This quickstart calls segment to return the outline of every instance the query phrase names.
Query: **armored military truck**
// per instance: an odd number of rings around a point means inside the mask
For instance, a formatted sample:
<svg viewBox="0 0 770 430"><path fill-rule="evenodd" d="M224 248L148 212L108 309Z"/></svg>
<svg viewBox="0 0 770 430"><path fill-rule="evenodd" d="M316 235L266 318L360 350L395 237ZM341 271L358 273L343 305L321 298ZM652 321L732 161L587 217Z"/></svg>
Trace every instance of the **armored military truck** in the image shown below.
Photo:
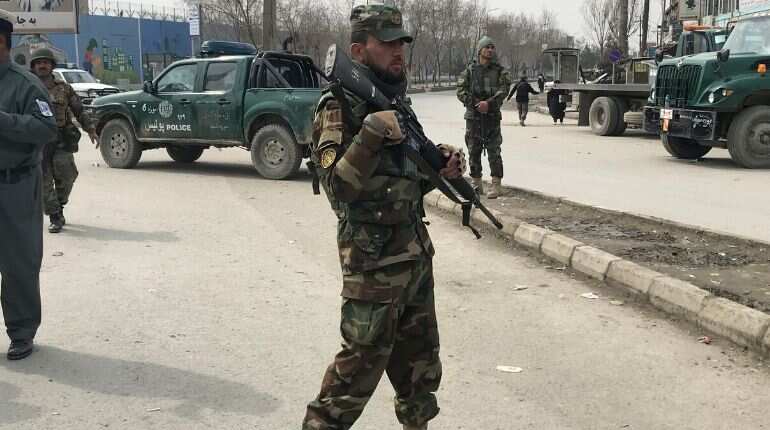
<svg viewBox="0 0 770 430"><path fill-rule="evenodd" d="M697 159L703 157L713 148L727 148L733 161L746 168L770 168L770 78L767 74L770 58L770 15L759 14L740 18L721 51L665 61L659 66L655 90L651 96L652 104L645 109L645 125L651 130L660 130L663 147L674 157L684 159Z"/></svg>
<svg viewBox="0 0 770 430"><path fill-rule="evenodd" d="M323 78L309 57L281 52L261 52L254 55L208 55L173 63L152 82L145 82L143 90L101 97L93 101L92 110L96 117L102 157L110 167L128 169L136 166L145 150L165 149L172 160L182 163L191 163L199 159L206 149L236 147L250 151L252 163L259 174L268 179L287 179L299 170L302 160L308 156L314 110L319 99Z"/></svg>

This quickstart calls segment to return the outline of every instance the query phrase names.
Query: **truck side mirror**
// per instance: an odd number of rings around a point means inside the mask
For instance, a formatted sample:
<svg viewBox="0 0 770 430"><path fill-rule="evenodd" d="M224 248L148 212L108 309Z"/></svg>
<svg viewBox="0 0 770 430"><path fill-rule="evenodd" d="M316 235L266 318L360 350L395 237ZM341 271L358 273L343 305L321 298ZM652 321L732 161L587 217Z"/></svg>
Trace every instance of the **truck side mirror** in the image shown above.
<svg viewBox="0 0 770 430"><path fill-rule="evenodd" d="M730 56L730 50L728 49L722 49L717 53L717 57L718 61L722 62L726 62L729 60Z"/></svg>
<svg viewBox="0 0 770 430"><path fill-rule="evenodd" d="M657 64L661 63L664 59L664 52L661 50L657 50L655 56L655 60L656 64Z"/></svg>
<svg viewBox="0 0 770 430"><path fill-rule="evenodd" d="M154 86L152 82L148 81L145 81L143 85L143 91L150 94L155 94L156 91Z"/></svg>

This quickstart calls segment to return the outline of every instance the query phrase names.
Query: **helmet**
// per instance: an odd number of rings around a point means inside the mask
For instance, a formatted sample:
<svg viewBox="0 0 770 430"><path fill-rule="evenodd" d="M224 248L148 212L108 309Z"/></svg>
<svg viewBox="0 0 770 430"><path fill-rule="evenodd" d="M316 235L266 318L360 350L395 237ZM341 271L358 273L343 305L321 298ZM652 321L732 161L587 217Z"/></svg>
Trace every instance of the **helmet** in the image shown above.
<svg viewBox="0 0 770 430"><path fill-rule="evenodd" d="M31 52L30 66L33 66L36 61L46 59L52 62L53 65L56 65L57 62L55 57L53 51L47 48L40 48L35 50Z"/></svg>

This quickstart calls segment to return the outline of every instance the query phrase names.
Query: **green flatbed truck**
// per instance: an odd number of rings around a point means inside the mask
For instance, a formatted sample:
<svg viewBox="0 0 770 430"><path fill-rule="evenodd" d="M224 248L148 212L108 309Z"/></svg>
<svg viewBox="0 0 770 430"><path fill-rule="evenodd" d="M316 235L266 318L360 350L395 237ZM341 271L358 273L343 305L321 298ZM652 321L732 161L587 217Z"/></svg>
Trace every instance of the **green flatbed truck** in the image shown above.
<svg viewBox="0 0 770 430"><path fill-rule="evenodd" d="M699 159L715 148L727 148L735 163L747 168L770 168L770 76L766 73L770 64L770 15L763 13L743 17L736 24L722 50L678 59L666 60L659 66L655 91L651 96L652 104L645 109L645 126L650 131L660 131L663 146L674 157L684 159Z"/></svg>

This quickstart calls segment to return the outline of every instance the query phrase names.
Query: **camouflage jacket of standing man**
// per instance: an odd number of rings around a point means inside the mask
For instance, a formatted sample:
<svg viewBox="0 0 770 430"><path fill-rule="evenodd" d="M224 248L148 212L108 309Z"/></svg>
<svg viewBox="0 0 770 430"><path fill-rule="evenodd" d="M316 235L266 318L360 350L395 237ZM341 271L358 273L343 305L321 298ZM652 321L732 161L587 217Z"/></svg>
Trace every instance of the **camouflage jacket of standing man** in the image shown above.
<svg viewBox="0 0 770 430"><path fill-rule="evenodd" d="M480 119L481 115L476 109L476 105L482 101L487 101L489 105L488 118L502 120L501 107L512 83L511 74L500 65L495 57L488 65L481 65L476 58L461 74L458 80L457 96L466 108L465 119L470 120ZM485 47L489 45L494 45L494 41L488 37L484 37L478 43L476 55Z"/></svg>
<svg viewBox="0 0 770 430"><path fill-rule="evenodd" d="M355 117L346 128L339 102L327 91L320 100L314 123L312 157L317 166L321 183L338 218L338 246L343 275L343 296L364 301L384 303L397 300L398 293L385 280L380 287L362 279L357 281L355 275L384 268L397 263L433 257L434 249L423 220L423 196L433 188L430 182L422 178L416 167L406 156L401 145L384 146L379 153L373 154L359 145L361 128L364 118L375 111L365 101L345 92ZM387 97L404 96L406 85L393 86L383 82L366 66L354 63L360 74L369 77Z"/></svg>
<svg viewBox="0 0 770 430"><path fill-rule="evenodd" d="M67 127L73 125L72 120L74 116L87 133L91 133L95 131L93 123L90 117L85 111L82 103L72 87L68 83L52 77L46 84L53 107L60 136L58 144L58 149L62 149L71 152L77 152L77 146L67 146L62 135Z"/></svg>

